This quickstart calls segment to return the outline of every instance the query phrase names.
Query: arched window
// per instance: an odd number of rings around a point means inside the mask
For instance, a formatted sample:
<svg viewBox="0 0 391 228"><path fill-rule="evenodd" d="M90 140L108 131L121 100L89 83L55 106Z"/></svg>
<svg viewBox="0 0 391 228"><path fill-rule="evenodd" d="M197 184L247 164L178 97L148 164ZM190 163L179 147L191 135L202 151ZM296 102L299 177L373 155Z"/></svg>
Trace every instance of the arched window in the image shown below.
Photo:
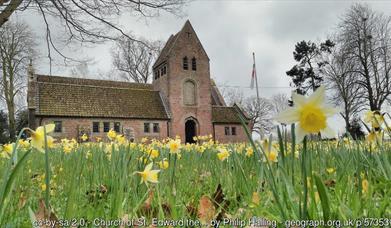
<svg viewBox="0 0 391 228"><path fill-rule="evenodd" d="M188 59L186 55L183 59L183 68L184 70L188 70Z"/></svg>
<svg viewBox="0 0 391 228"><path fill-rule="evenodd" d="M196 71L196 59L194 56L192 59L192 70L195 71Z"/></svg>
<svg viewBox="0 0 391 228"><path fill-rule="evenodd" d="M196 84L192 81L187 81L184 83L183 92L183 100L185 105L196 105Z"/></svg>

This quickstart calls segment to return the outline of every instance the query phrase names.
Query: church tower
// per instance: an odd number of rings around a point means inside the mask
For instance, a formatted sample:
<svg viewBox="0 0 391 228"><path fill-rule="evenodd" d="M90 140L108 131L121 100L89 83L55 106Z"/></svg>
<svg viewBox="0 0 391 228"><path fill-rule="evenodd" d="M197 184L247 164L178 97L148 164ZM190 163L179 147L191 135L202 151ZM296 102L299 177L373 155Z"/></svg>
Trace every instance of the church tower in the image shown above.
<svg viewBox="0 0 391 228"><path fill-rule="evenodd" d="M153 83L154 90L160 91L161 97L166 104L170 114L169 137L180 136L183 142L192 142L193 136L200 135L208 135L213 133L212 120L211 83L210 74L209 59L190 22L186 20L186 23L178 33L170 36L153 67L154 74Z"/></svg>

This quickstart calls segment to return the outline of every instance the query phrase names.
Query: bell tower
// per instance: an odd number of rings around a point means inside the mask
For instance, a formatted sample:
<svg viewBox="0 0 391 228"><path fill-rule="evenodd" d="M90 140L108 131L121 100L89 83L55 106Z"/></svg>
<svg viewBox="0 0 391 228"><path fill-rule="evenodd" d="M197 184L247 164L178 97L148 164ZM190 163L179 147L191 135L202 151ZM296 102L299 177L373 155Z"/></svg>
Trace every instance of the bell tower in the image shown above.
<svg viewBox="0 0 391 228"><path fill-rule="evenodd" d="M176 35L171 35L153 67L154 72L153 85L154 89L160 91L161 95L166 102L171 114L170 131L170 137L180 136L182 141L191 142L194 135L207 135L212 134L211 78L210 77L209 58L190 22L187 20L181 30Z"/></svg>

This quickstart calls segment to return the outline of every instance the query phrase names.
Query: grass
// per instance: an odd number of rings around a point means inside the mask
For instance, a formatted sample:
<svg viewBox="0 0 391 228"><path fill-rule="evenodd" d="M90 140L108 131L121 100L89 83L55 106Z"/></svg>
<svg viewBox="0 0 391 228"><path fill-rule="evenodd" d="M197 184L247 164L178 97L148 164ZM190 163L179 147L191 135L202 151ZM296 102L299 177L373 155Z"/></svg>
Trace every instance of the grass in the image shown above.
<svg viewBox="0 0 391 228"><path fill-rule="evenodd" d="M389 143L385 142L380 145L372 145L371 151L367 143L361 141L353 142L337 141L323 142L306 141L297 144L285 138L286 132L279 132L280 137L272 148L279 153L278 162L265 161L265 152L260 143L251 141L247 144L215 144L207 140L195 145L182 146L180 157L169 153L169 149L164 143L154 142L149 144L89 143L74 144L75 148L68 153L64 153L64 144L58 143L55 148L47 149L47 153L41 153L33 149L17 147L18 161L13 164L10 159L0 158L0 175L4 177L0 182L0 186L7 186L9 193L2 191L1 200L8 203L1 206L3 210L0 222L0 227L31 227L32 221L40 209L39 202L42 198L59 219L82 219L91 222L96 218L109 220L144 217L149 224L153 218L179 219L183 218L200 219L200 209L212 210L215 216L248 219L257 216L283 224L287 219L336 220L345 221L364 217L373 218L391 218L390 200L391 196L391 148ZM140 176L135 172L144 170L145 166L153 161L155 169L160 169L157 162L162 161L165 157L169 163L169 168L160 171L157 184L140 184ZM222 146L230 151L230 155L224 162L218 159L217 154ZM204 196L208 196L214 206L210 209L200 204L200 199ZM159 156L153 159L145 152L152 148L159 150ZM255 148L253 156L246 156L246 150L249 146ZM368 181L368 188L362 184ZM12 177L13 183L6 182ZM202 153L201 145L206 149Z"/></svg>

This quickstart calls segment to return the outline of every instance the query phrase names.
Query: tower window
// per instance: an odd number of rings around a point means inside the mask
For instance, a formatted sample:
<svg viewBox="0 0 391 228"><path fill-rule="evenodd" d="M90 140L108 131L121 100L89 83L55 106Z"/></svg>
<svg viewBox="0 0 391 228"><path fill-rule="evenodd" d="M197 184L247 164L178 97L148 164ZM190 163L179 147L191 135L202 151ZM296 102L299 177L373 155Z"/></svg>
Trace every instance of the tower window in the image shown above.
<svg viewBox="0 0 391 228"><path fill-rule="evenodd" d="M184 70L188 70L188 58L185 56L183 59L183 68Z"/></svg>
<svg viewBox="0 0 391 228"><path fill-rule="evenodd" d="M163 68L163 74L166 74L167 73L166 70L167 69L165 65Z"/></svg>
<svg viewBox="0 0 391 228"><path fill-rule="evenodd" d="M236 135L236 127L232 127L231 129L231 133L232 135Z"/></svg>
<svg viewBox="0 0 391 228"><path fill-rule="evenodd" d="M153 132L155 133L159 133L160 129L159 127L159 123L153 123Z"/></svg>
<svg viewBox="0 0 391 228"><path fill-rule="evenodd" d="M196 71L196 59L194 56L192 59L192 70L195 71Z"/></svg>
<svg viewBox="0 0 391 228"><path fill-rule="evenodd" d="M230 135L231 131L230 133L230 127L225 127L225 135Z"/></svg>
<svg viewBox="0 0 391 228"><path fill-rule="evenodd" d="M150 123L144 123L144 133L149 133L150 131Z"/></svg>

